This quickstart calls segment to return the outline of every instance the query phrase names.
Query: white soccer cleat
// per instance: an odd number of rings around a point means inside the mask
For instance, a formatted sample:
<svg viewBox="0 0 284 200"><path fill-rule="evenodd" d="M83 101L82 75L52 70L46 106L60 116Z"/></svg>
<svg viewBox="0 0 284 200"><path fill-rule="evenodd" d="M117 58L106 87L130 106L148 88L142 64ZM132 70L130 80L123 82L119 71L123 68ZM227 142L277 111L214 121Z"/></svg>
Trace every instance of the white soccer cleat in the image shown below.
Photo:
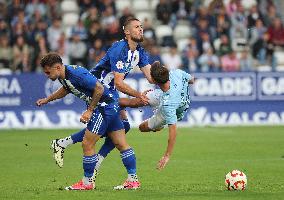
<svg viewBox="0 0 284 200"><path fill-rule="evenodd" d="M61 168L63 167L64 153L65 148L60 146L58 143L58 140L60 139L55 139L57 140L52 140L51 144L51 148L53 151L53 157L55 160L57 165Z"/></svg>

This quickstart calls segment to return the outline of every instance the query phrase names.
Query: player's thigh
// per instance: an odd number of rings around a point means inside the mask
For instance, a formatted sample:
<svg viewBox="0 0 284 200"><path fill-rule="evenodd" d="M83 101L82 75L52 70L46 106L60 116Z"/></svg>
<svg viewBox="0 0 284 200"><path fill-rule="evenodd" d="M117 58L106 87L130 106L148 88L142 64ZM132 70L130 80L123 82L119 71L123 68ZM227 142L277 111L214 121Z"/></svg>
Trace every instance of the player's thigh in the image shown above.
<svg viewBox="0 0 284 200"><path fill-rule="evenodd" d="M122 151L130 148L130 147L127 142L126 139L126 137L124 129L120 130L113 131L108 133L108 135L111 139L114 144L119 151Z"/></svg>
<svg viewBox="0 0 284 200"><path fill-rule="evenodd" d="M154 114L154 115L147 120L148 125L147 123L149 129L154 131L159 130L163 128L165 124L165 120L163 116L159 110Z"/></svg>

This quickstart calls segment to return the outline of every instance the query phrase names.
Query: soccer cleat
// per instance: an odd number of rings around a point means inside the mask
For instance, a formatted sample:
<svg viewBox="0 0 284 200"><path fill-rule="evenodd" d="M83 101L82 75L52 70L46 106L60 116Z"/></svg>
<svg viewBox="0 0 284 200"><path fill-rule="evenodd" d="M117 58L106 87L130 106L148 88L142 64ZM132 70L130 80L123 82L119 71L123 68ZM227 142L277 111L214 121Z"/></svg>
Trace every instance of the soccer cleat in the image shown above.
<svg viewBox="0 0 284 200"><path fill-rule="evenodd" d="M138 181L129 181L127 180L121 185L116 186L112 189L117 190L135 190L140 188L140 182Z"/></svg>
<svg viewBox="0 0 284 200"><path fill-rule="evenodd" d="M57 165L61 168L63 167L63 160L64 152L65 148L60 146L58 143L58 140L60 139L55 139L57 140L52 140L51 144L51 148L53 151L53 157L55 160Z"/></svg>
<svg viewBox="0 0 284 200"><path fill-rule="evenodd" d="M80 181L72 185L65 188L65 190L92 190L96 187L94 187L94 183L90 183L89 185L85 185L83 182L83 180L80 180Z"/></svg>

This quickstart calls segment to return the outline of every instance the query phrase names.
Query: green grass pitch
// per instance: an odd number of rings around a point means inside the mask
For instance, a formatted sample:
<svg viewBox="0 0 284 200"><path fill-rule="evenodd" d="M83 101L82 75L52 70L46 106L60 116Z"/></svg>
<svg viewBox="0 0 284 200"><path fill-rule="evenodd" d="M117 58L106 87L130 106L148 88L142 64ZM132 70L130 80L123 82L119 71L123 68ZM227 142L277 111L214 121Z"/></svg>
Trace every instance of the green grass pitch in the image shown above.
<svg viewBox="0 0 284 200"><path fill-rule="evenodd" d="M112 187L122 182L126 177L126 173L121 162L118 151L114 151L102 164L100 173L97 179L97 189L93 191L64 191L63 188L79 180L82 176L82 155L81 145L77 144L66 150L64 167L60 170L54 163L49 145L52 139L69 135L76 130L0 130L0 199L38 199L57 200L88 199L97 200L102 199L106 200L113 199L122 200L155 199L195 199L199 200L208 199L224 200L231 199L284 199L284 126L271 127L214 127L192 128L179 128L176 146L170 161L164 170L158 172L155 168L157 162L164 153L167 142L167 128L159 133L143 134L133 128L127 136L129 143L136 151L138 174L143 187L136 191L113 191ZM232 169L238 169L244 171L248 178L248 187L246 191L226 191L224 185L224 175ZM102 139L98 146L102 145Z"/></svg>

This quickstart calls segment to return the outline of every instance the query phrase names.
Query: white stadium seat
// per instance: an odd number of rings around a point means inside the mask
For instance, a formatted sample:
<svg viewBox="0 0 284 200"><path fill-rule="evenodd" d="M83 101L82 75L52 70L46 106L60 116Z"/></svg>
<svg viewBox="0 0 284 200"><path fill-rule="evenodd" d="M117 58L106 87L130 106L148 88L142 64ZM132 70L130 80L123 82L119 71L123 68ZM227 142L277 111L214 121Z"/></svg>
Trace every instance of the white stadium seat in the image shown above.
<svg viewBox="0 0 284 200"><path fill-rule="evenodd" d="M191 31L189 25L177 25L174 30L174 37L177 41L177 39L187 38L191 35Z"/></svg>
<svg viewBox="0 0 284 200"><path fill-rule="evenodd" d="M181 52L182 52L189 43L189 39L188 38L184 38L182 39L178 39L177 42L178 51Z"/></svg>
<svg viewBox="0 0 284 200"><path fill-rule="evenodd" d="M158 5L159 1L160 0L151 0L150 3L151 10L155 10L157 5Z"/></svg>
<svg viewBox="0 0 284 200"><path fill-rule="evenodd" d="M274 56L275 56L277 61L277 65L284 65L284 52L282 51L276 51L275 53L274 51Z"/></svg>
<svg viewBox="0 0 284 200"><path fill-rule="evenodd" d="M61 2L61 8L63 13L72 12L78 12L79 10L78 6L76 1L69 0L65 0Z"/></svg>
<svg viewBox="0 0 284 200"><path fill-rule="evenodd" d="M115 1L116 7L119 11L121 11L125 8L127 8L125 7L131 8L131 1L129 0L117 0Z"/></svg>
<svg viewBox="0 0 284 200"><path fill-rule="evenodd" d="M171 36L173 33L172 28L170 26L166 25L160 25L156 27L155 30L157 38L160 40L165 36Z"/></svg>
<svg viewBox="0 0 284 200"><path fill-rule="evenodd" d="M146 17L149 21L151 21L152 23L153 18L152 14L148 12L137 12L136 14L136 18L140 20L142 23Z"/></svg>
<svg viewBox="0 0 284 200"><path fill-rule="evenodd" d="M150 7L149 1L147 0L135 0L132 5L134 10L137 11L149 11Z"/></svg>
<svg viewBox="0 0 284 200"><path fill-rule="evenodd" d="M78 14L74 13L67 13L63 15L63 17L62 21L64 26L73 26L78 22L79 16Z"/></svg>

